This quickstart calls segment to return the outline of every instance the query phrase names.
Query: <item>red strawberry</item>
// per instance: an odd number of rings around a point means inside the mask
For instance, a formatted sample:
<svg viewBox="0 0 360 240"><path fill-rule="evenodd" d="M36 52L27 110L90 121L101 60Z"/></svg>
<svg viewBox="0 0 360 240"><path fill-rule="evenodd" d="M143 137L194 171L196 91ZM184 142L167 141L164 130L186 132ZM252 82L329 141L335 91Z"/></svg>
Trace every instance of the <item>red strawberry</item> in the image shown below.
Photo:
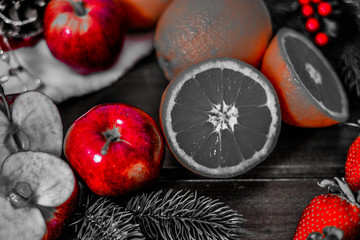
<svg viewBox="0 0 360 240"><path fill-rule="evenodd" d="M345 179L350 188L353 192L356 192L360 190L360 140L360 136L355 139L355 140L351 145L349 149L347 154L347 158L345 166Z"/></svg>
<svg viewBox="0 0 360 240"><path fill-rule="evenodd" d="M357 204L355 198L347 184L336 177L337 184L332 181L326 180L319 184L323 187L326 186L334 188L342 191L339 194L331 193L320 195L313 199L304 210L299 222L293 240L306 240L309 235L314 232L322 232L322 229L328 226L333 226L343 231L344 233L343 240L355 240L360 234L360 205Z"/></svg>

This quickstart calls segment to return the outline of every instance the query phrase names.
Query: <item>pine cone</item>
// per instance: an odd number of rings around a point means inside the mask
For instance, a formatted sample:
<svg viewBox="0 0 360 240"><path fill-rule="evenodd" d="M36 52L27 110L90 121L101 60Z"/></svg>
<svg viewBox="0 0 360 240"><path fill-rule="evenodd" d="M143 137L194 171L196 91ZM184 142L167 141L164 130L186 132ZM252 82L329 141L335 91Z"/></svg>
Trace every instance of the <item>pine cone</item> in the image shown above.
<svg viewBox="0 0 360 240"><path fill-rule="evenodd" d="M10 44L13 49L20 47L24 45L32 45L33 39L37 37L42 34L43 30L43 16L45 7L50 0L0 0L0 31L1 35L6 37ZM1 46L4 50L9 50L5 39L1 39L2 41L0 42Z"/></svg>

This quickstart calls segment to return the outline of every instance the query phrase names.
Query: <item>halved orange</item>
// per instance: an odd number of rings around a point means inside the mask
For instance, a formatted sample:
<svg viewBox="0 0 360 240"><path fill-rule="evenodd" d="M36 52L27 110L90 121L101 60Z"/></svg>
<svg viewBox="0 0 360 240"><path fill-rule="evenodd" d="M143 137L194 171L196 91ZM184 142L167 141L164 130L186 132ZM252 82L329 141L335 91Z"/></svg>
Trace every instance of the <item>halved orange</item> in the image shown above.
<svg viewBox="0 0 360 240"><path fill-rule="evenodd" d="M181 72L169 84L163 94L160 106L160 122L169 148L177 160L187 168L198 174L206 177L225 178L237 176L251 169L265 159L273 149L277 141L281 125L281 116L279 103L274 89L270 83L260 71L245 62L231 58L211 58L194 65Z"/></svg>
<svg viewBox="0 0 360 240"><path fill-rule="evenodd" d="M273 39L265 52L261 68L261 72L270 80L276 90L280 103L283 121L291 125L302 127L327 127L347 120L349 113L347 96L337 75L328 61L322 54L318 48L305 36L291 29L285 28L279 31Z"/></svg>

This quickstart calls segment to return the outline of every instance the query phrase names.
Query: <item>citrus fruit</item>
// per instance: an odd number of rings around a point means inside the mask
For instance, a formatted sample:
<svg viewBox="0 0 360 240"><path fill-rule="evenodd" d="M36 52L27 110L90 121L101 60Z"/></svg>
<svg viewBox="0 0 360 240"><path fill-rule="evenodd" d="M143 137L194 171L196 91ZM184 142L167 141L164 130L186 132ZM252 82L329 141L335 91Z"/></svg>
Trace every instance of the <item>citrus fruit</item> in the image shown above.
<svg viewBox="0 0 360 240"><path fill-rule="evenodd" d="M141 30L153 28L156 24L159 18L168 5L170 4L172 0L150 0L152 1L146 0L115 0L122 4L124 9L126 13L127 23L129 29L137 30Z"/></svg>
<svg viewBox="0 0 360 240"><path fill-rule="evenodd" d="M160 122L169 148L177 160L187 168L198 174L206 177L225 178L239 175L247 171L265 159L274 148L280 131L281 121L280 107L275 91L270 83L257 69L242 61L231 58L212 58L196 64L179 73L175 79L169 83L162 96L160 107Z"/></svg>
<svg viewBox="0 0 360 240"><path fill-rule="evenodd" d="M261 70L264 75L270 80L277 92L280 103L283 121L291 125L302 127L324 127L333 125L346 120L349 115L347 96L338 77L330 64L317 47L307 38L303 35L291 29L284 28L278 32L269 45L264 55Z"/></svg>
<svg viewBox="0 0 360 240"><path fill-rule="evenodd" d="M172 80L175 75L186 68L205 59L216 57L232 57L246 62L258 68L264 52L272 36L272 27L269 13L263 1L259 0L218 0L214 1L204 0L174 0L167 8L162 15L159 20L155 30L154 43L159 64L168 80Z"/></svg>

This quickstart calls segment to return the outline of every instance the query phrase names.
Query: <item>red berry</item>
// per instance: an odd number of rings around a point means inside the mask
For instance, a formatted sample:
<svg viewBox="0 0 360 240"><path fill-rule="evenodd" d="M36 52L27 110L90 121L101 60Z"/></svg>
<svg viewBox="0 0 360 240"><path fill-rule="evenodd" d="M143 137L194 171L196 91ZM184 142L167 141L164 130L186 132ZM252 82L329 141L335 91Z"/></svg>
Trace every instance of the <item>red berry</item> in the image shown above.
<svg viewBox="0 0 360 240"><path fill-rule="evenodd" d="M306 4L302 6L301 11L303 16L305 17L309 17L313 15L314 13L314 11L311 5L310 4Z"/></svg>
<svg viewBox="0 0 360 240"><path fill-rule="evenodd" d="M329 39L329 38L325 33L319 32L321 33L317 33L315 37L315 43L319 46L324 46L328 43Z"/></svg>
<svg viewBox="0 0 360 240"><path fill-rule="evenodd" d="M324 17L330 15L332 12L332 6L327 2L323 2L318 5L318 11L319 15L323 16Z"/></svg>
<svg viewBox="0 0 360 240"><path fill-rule="evenodd" d="M305 4L309 4L310 2L310 0L298 0L299 4L301 5Z"/></svg>
<svg viewBox="0 0 360 240"><path fill-rule="evenodd" d="M321 0L312 0L310 1L316 4L320 3L321 2L323 1Z"/></svg>
<svg viewBox="0 0 360 240"><path fill-rule="evenodd" d="M319 29L320 25L318 20L315 18L309 18L306 22L305 27L308 32L315 32Z"/></svg>
<svg viewBox="0 0 360 240"><path fill-rule="evenodd" d="M348 151L347 156L345 167L345 179L350 188L353 192L359 191L360 189L360 137L357 137L356 139L351 145Z"/></svg>

